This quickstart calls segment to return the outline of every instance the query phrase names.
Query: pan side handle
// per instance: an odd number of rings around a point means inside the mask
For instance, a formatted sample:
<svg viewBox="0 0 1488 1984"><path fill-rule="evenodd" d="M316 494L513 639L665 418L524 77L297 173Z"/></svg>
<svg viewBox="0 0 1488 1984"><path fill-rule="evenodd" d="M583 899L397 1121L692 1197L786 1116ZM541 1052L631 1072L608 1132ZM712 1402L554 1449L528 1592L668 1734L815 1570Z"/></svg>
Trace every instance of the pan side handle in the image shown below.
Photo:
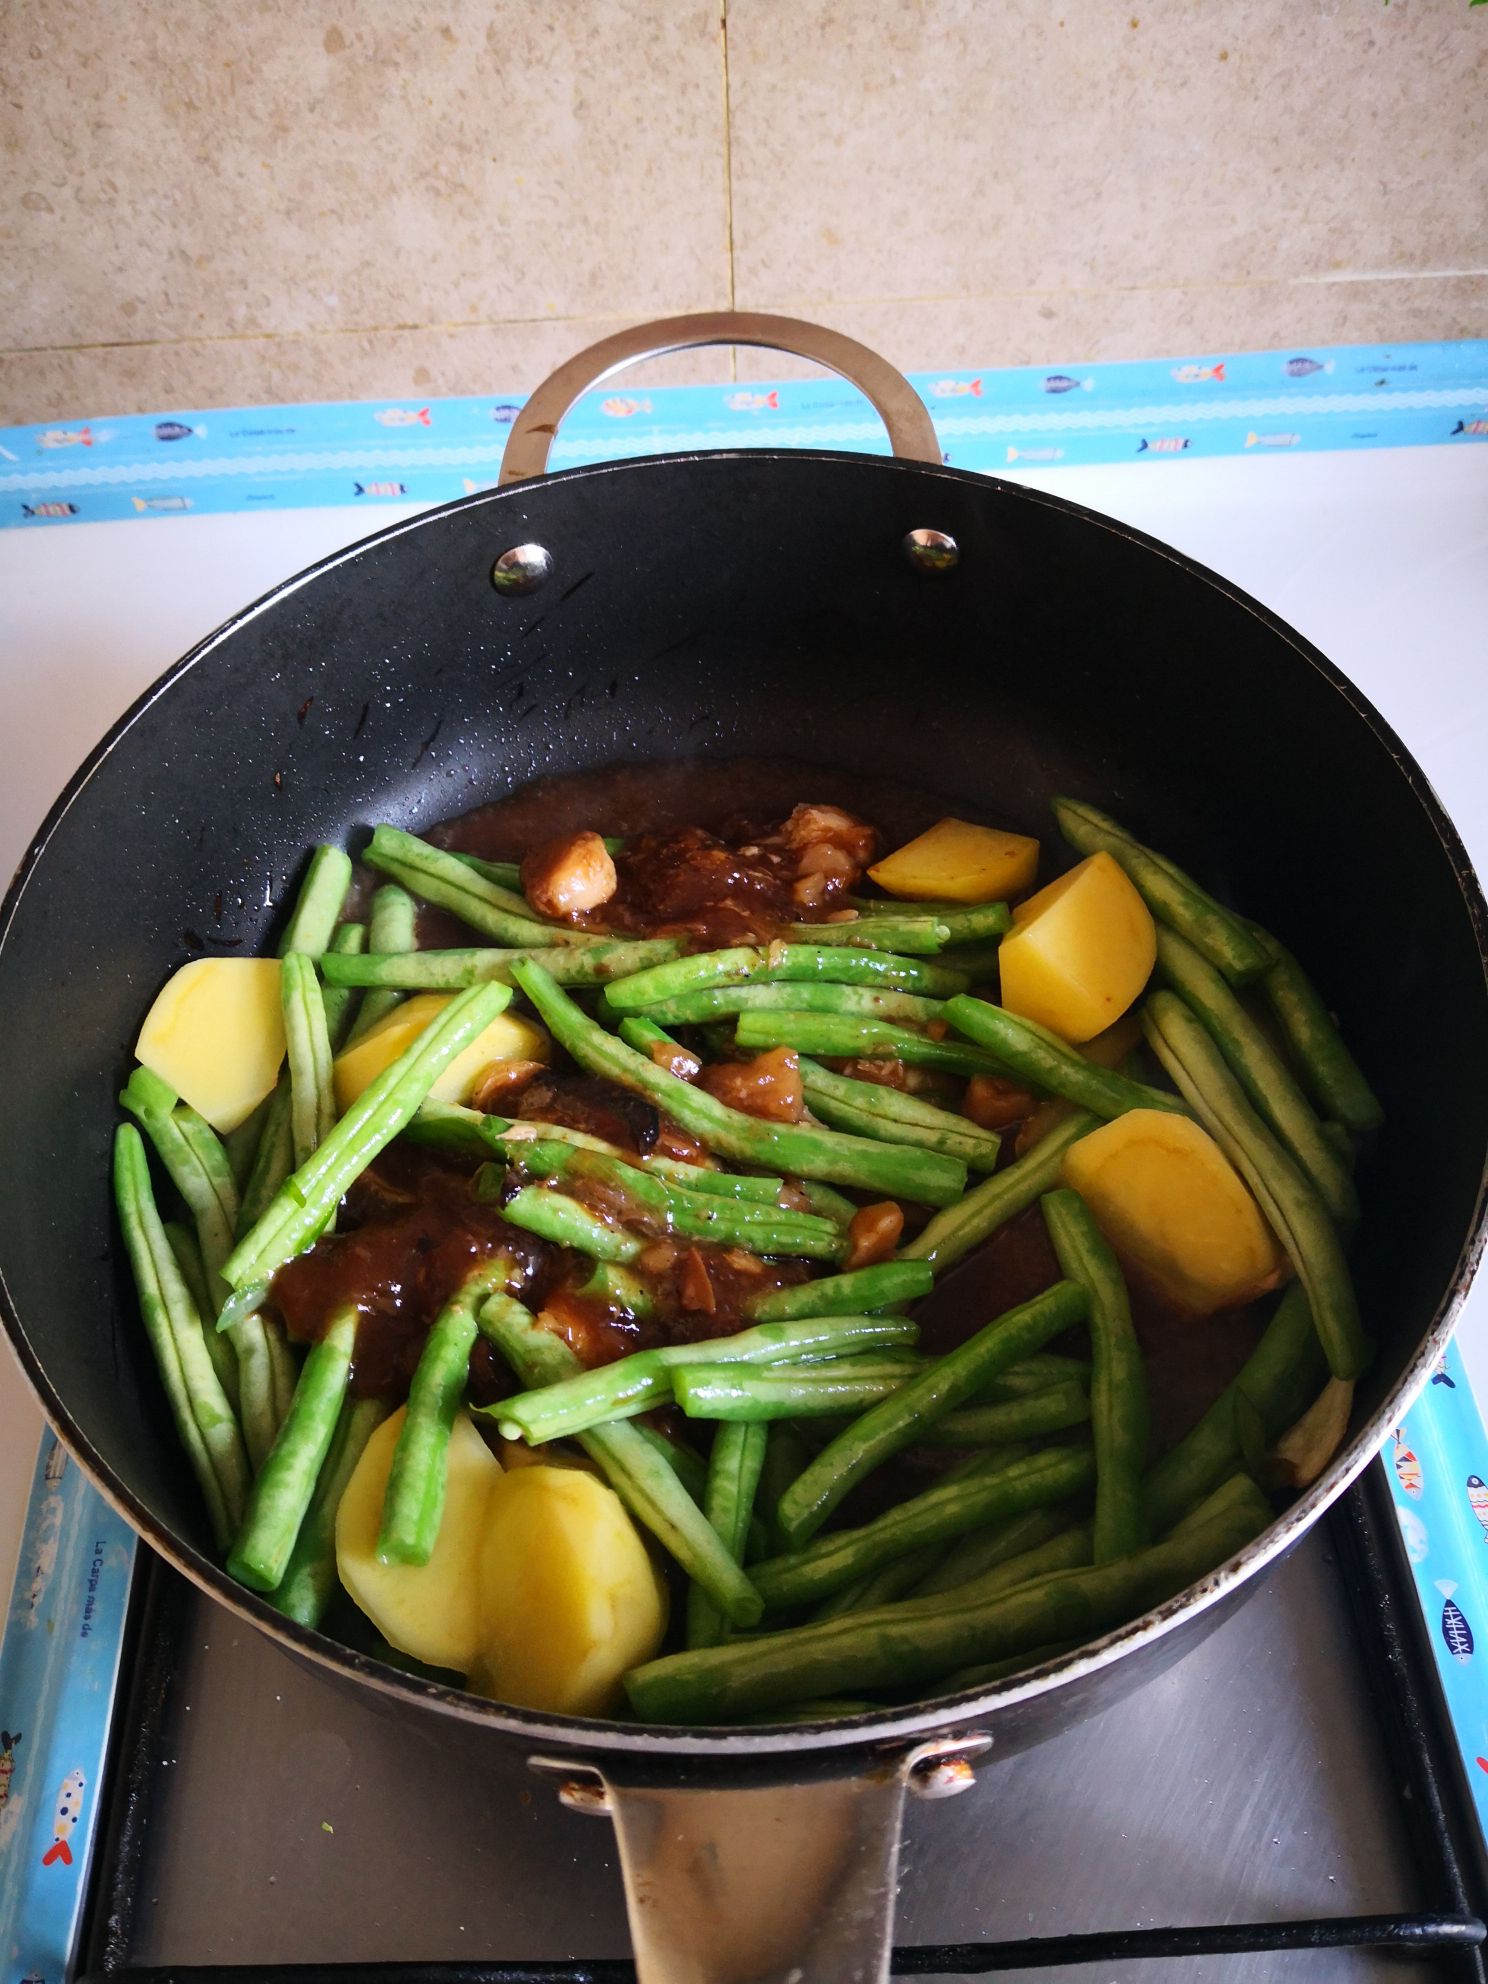
<svg viewBox="0 0 1488 1984"><path fill-rule="evenodd" d="M499 475L500 486L544 474L558 425L580 395L616 372L643 359L675 351L711 345L743 345L788 351L837 372L864 393L885 424L894 456L940 465L941 453L931 416L923 401L896 368L858 340L801 319L753 312L712 312L679 316L635 325L594 344L561 365L534 391L512 424Z"/></svg>
<svg viewBox="0 0 1488 1984"><path fill-rule="evenodd" d="M990 1742L975 1735L930 1742L833 1773L786 1779L776 1774L748 1777L684 1759L652 1772L607 1757L602 1764L534 1757L533 1769L559 1780L559 1796L573 1809L610 1815L615 1825L639 1984L883 1984L888 1979L902 1814L907 1789L938 1797L971 1785L970 1759Z"/></svg>

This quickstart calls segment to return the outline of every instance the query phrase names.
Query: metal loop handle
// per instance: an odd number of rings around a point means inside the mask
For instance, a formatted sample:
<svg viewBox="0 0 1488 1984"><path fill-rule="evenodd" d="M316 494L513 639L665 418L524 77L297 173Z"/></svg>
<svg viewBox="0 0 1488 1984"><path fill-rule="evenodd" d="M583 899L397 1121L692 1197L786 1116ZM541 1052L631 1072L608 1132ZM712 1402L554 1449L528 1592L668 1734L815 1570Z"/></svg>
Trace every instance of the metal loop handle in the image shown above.
<svg viewBox="0 0 1488 1984"><path fill-rule="evenodd" d="M513 423L499 474L500 486L542 475L560 422L583 392L640 359L708 345L741 345L783 350L833 370L864 393L885 425L894 456L940 465L941 452L929 411L902 374L886 360L855 339L804 320L759 313L725 311L684 315L637 325L606 338L574 356L547 377L532 394Z"/></svg>

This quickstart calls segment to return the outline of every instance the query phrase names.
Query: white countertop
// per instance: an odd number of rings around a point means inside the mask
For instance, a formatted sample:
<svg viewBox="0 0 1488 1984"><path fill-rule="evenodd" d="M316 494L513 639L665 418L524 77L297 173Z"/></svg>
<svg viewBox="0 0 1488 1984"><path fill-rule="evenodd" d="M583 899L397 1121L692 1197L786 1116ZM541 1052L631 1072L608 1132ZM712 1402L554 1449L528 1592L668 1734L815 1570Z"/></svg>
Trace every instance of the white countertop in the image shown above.
<svg viewBox="0 0 1488 1984"><path fill-rule="evenodd" d="M1354 679L1400 733L1434 782L1481 870L1488 865L1488 445L1158 462L1054 471L1024 478L1131 522L1232 578L1296 626ZM135 696L207 631L283 577L378 526L415 513L392 504L371 517L366 508L163 519L0 532L0 867L12 868L55 795L87 751ZM12 1359L0 1351L0 1594L9 1589L40 1417ZM1459 1333L1480 1400L1488 1397L1488 1291L1477 1291ZM0 1235L0 1249L25 1241Z"/></svg>

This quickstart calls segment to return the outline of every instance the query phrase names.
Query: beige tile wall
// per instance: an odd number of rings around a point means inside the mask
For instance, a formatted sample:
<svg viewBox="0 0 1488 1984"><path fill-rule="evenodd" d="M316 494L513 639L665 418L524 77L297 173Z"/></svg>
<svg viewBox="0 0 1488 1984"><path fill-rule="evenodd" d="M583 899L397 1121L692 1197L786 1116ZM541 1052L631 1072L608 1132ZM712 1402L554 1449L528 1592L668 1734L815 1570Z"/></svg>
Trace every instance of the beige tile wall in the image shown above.
<svg viewBox="0 0 1488 1984"><path fill-rule="evenodd" d="M812 316L864 337L907 367L1073 360L1251 345L1481 335L1488 331L1488 9L1456 0L726 0L0 0L0 422L220 402L522 390L562 356L628 320L732 305ZM727 354L671 360L666 377L723 376ZM787 370L772 355L739 354L746 377Z"/></svg>

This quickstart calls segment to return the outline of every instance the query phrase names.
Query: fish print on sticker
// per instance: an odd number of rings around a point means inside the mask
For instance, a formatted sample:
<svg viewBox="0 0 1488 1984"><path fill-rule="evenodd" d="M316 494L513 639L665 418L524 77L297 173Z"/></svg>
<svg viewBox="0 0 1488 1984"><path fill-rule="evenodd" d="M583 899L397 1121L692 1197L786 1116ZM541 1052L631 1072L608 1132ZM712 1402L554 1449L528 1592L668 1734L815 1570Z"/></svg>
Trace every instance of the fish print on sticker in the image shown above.
<svg viewBox="0 0 1488 1984"><path fill-rule="evenodd" d="M1404 1442L1404 1428L1396 1428L1393 1461L1397 1477L1403 1490L1414 1499L1419 1499L1423 1490L1423 1473L1418 1457Z"/></svg>
<svg viewBox="0 0 1488 1984"><path fill-rule="evenodd" d="M652 404L649 399L641 399L616 396L607 398L601 402L600 411L608 416L616 418L627 418L639 413L651 414Z"/></svg>
<svg viewBox="0 0 1488 1984"><path fill-rule="evenodd" d="M1397 1520L1409 1560L1415 1565L1424 1561L1429 1551L1429 1536L1425 1525L1420 1516L1414 1509L1403 1507L1397 1509Z"/></svg>
<svg viewBox="0 0 1488 1984"><path fill-rule="evenodd" d="M162 443L178 441L193 436L204 437L208 431L205 426L194 426L173 420L163 420L156 423L154 427L155 438Z"/></svg>
<svg viewBox="0 0 1488 1984"><path fill-rule="evenodd" d="M82 1770L74 1770L63 1779L59 1791L54 1823L52 1843L42 1857L42 1866L59 1862L70 1867L74 1862L69 1840L81 1814L86 1781Z"/></svg>
<svg viewBox="0 0 1488 1984"><path fill-rule="evenodd" d="M521 410L520 405L513 403L501 403L494 406L491 410L491 417L498 423L508 425L515 421Z"/></svg>
<svg viewBox="0 0 1488 1984"><path fill-rule="evenodd" d="M739 391L726 396L724 404L730 410L736 412L753 412L779 409L778 391L772 391L767 394Z"/></svg>
<svg viewBox="0 0 1488 1984"><path fill-rule="evenodd" d="M50 450L76 445L92 447L97 439L88 426L75 430L54 428L47 430L37 437L37 447Z"/></svg>
<svg viewBox="0 0 1488 1984"><path fill-rule="evenodd" d="M131 497L131 501L136 513L155 512L183 512L193 508L192 499L183 495L148 498Z"/></svg>
<svg viewBox="0 0 1488 1984"><path fill-rule="evenodd" d="M1034 462L1050 462L1062 459L1065 452L1061 447L1051 447L1019 448L1009 444L1006 449L1006 459L1009 464L1019 460Z"/></svg>
<svg viewBox="0 0 1488 1984"><path fill-rule="evenodd" d="M416 410L393 407L378 411L373 417L380 424L390 429L420 425L427 427L432 425L431 413L428 407Z"/></svg>
<svg viewBox="0 0 1488 1984"><path fill-rule="evenodd" d="M1476 436L1488 436L1488 419L1479 419L1465 422L1460 420L1451 431L1453 436L1462 434Z"/></svg>
<svg viewBox="0 0 1488 1984"><path fill-rule="evenodd" d="M982 378L979 376L971 381L959 381L947 378L936 382L931 389L935 397L942 398L969 396L981 397L983 393Z"/></svg>
<svg viewBox="0 0 1488 1984"><path fill-rule="evenodd" d="M1075 390L1092 390L1095 383L1093 376L1080 379L1057 373L1045 376L1043 383L1043 391L1050 393L1061 394Z"/></svg>
<svg viewBox="0 0 1488 1984"><path fill-rule="evenodd" d="M1163 437L1152 440L1144 439L1140 441L1137 452L1176 453L1188 450L1191 441L1186 437Z"/></svg>
<svg viewBox="0 0 1488 1984"><path fill-rule="evenodd" d="M406 496L406 485L400 482L386 481L375 481L364 484L354 482L354 493L358 496Z"/></svg>
<svg viewBox="0 0 1488 1984"><path fill-rule="evenodd" d="M78 506L72 502L49 501L31 505L21 504L22 516L29 518L60 518L79 514Z"/></svg>
<svg viewBox="0 0 1488 1984"><path fill-rule="evenodd" d="M1295 356L1285 362L1282 369L1286 376L1296 379L1312 376L1320 372L1331 373L1334 369L1334 363L1331 359L1327 361L1319 361L1306 356Z"/></svg>
<svg viewBox="0 0 1488 1984"><path fill-rule="evenodd" d="M1177 383L1192 384L1211 382L1225 382L1225 361L1211 366L1202 366L1190 363L1174 369L1171 375Z"/></svg>
<svg viewBox="0 0 1488 1984"><path fill-rule="evenodd" d="M1300 437L1298 433L1282 433L1260 434L1248 431L1244 444L1244 448L1260 447L1277 448L1293 446L1299 441Z"/></svg>
<svg viewBox="0 0 1488 1984"><path fill-rule="evenodd" d="M1465 1485L1467 1497L1473 1515L1485 1531L1485 1541L1488 1541L1488 1485L1475 1473L1467 1477Z"/></svg>
<svg viewBox="0 0 1488 1984"><path fill-rule="evenodd" d="M1455 1381L1447 1371L1445 1351L1436 1360L1430 1382L1433 1386L1441 1385L1451 1389L1455 1389Z"/></svg>
<svg viewBox="0 0 1488 1984"><path fill-rule="evenodd" d="M1441 1631L1443 1640L1454 1660L1464 1663L1470 1659L1474 1650L1474 1638L1467 1620L1459 1607L1455 1604L1453 1595L1458 1586L1450 1580L1438 1580L1435 1585L1444 1600L1441 1618Z"/></svg>
<svg viewBox="0 0 1488 1984"><path fill-rule="evenodd" d="M11 1781L15 1768L15 1748L22 1740L21 1732L13 1733L0 1729L0 1808L4 1807L9 1798Z"/></svg>

